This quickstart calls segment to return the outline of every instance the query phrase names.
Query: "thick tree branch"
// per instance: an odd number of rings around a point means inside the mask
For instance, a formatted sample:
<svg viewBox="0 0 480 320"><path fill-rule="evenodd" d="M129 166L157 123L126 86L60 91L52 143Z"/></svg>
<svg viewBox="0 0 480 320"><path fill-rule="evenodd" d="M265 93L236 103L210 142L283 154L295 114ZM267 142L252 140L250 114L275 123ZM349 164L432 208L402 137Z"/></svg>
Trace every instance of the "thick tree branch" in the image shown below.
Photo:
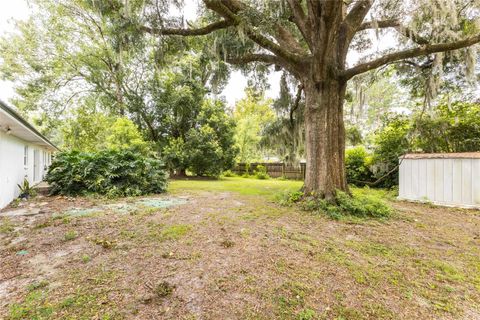
<svg viewBox="0 0 480 320"><path fill-rule="evenodd" d="M374 0L358 0L353 7L348 13L343 22L343 25L348 29L347 42L349 43L353 37L360 27L365 17L369 11L373 4Z"/></svg>
<svg viewBox="0 0 480 320"><path fill-rule="evenodd" d="M206 6L220 15L228 21L232 21L236 25L241 25L244 29L246 35L253 41L263 48L271 52L285 60L289 61L293 63L302 61L302 57L299 56L292 53L261 34L249 25L243 22L242 18L232 11L240 10L243 3L236 0L225 0L221 1L215 0L203 0Z"/></svg>
<svg viewBox="0 0 480 320"><path fill-rule="evenodd" d="M289 116L290 122L291 127L293 128L294 126L294 120L293 116L295 112L298 108L300 104L302 93L304 88L303 85L299 85L297 89L297 93L295 98L294 103L290 110Z"/></svg>
<svg viewBox="0 0 480 320"><path fill-rule="evenodd" d="M369 21L365 22L361 24L357 31L360 31L368 29L384 28L388 28L392 27L395 28L399 26L400 24L398 20L396 19L389 19L389 20Z"/></svg>
<svg viewBox="0 0 480 320"><path fill-rule="evenodd" d="M391 19L389 20L371 21L365 22L359 27L357 31L380 28L394 28L398 32L407 38L418 44L423 45L429 44L428 40L422 37L409 28L404 26L396 19Z"/></svg>
<svg viewBox="0 0 480 320"><path fill-rule="evenodd" d="M223 29L233 25L232 21L222 20L210 24L204 27L200 28L193 29L177 28L153 28L145 26L141 26L141 30L148 33L156 35L170 35L189 36L193 36L206 35L213 32L217 30Z"/></svg>
<svg viewBox="0 0 480 320"><path fill-rule="evenodd" d="M242 56L238 57L228 57L226 58L226 62L233 64L238 64L240 65L252 62L262 62L268 64L276 64L281 65L281 62L276 56L268 54L255 54L251 53L253 54L246 54Z"/></svg>
<svg viewBox="0 0 480 320"><path fill-rule="evenodd" d="M293 21L301 33L304 38L310 49L312 49L313 46L311 34L311 29L309 25L307 25L306 21L307 17L302 7L300 0L288 0L288 4L292 12L293 16Z"/></svg>
<svg viewBox="0 0 480 320"><path fill-rule="evenodd" d="M298 41L291 33L291 32L284 27L278 24L275 24L276 33L275 38L279 44L283 47L288 48L294 53L300 55L306 55L308 54Z"/></svg>
<svg viewBox="0 0 480 320"><path fill-rule="evenodd" d="M480 42L480 34L463 40L449 43L434 44L430 45L425 45L415 48L401 51L394 53L388 54L380 58L364 63L358 65L343 72L341 76L346 80L350 79L354 76L393 62L406 59L413 58L434 53L456 50L473 45Z"/></svg>

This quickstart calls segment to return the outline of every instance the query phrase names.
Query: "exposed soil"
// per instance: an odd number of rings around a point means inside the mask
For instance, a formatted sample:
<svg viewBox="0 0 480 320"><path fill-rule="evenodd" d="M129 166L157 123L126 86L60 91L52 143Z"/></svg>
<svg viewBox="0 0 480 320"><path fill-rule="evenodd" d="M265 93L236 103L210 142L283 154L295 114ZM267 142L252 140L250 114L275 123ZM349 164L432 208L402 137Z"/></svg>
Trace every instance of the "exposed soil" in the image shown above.
<svg viewBox="0 0 480 320"><path fill-rule="evenodd" d="M31 215L0 216L0 318L27 319L40 315L39 319L105 319L322 319L480 319L480 216L477 211L435 207L403 202L392 202L399 214L385 222L370 220L355 224L335 221L290 207L283 207L260 196L204 191L178 191L176 195L187 202L167 208L141 208L127 214L115 212L115 206L100 212L74 217L62 214L72 208L95 208L107 201L87 198L42 197L31 200L24 207L42 212ZM131 203L137 199L123 199L116 202Z"/></svg>

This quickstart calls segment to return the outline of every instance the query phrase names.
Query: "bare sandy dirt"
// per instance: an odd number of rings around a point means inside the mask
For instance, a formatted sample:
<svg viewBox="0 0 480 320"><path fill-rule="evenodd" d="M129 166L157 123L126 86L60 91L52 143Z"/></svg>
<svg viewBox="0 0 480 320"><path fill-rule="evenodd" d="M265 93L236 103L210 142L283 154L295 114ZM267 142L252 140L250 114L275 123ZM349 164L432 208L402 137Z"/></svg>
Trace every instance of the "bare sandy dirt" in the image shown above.
<svg viewBox="0 0 480 320"><path fill-rule="evenodd" d="M261 196L215 191L176 191L174 196L187 202L167 208L139 207L129 212L117 212L115 205L99 211L99 206L110 201L84 198L43 197L32 200L23 206L33 215L14 215L9 207L0 214L0 318L15 319L390 319L480 319L480 216L477 211L442 208L402 202L392 202L398 213L386 222L369 220L353 223L334 221L323 216L280 205ZM70 208L95 209L82 216L70 216L63 213ZM124 199L115 201L123 205L133 203L137 199Z"/></svg>

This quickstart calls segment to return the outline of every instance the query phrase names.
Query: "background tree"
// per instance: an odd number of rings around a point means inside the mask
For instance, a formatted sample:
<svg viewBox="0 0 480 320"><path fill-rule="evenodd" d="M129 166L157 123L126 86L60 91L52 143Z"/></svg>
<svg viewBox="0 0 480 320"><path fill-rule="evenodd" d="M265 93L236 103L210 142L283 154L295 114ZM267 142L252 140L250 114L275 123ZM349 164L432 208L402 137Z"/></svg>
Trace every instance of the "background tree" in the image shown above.
<svg viewBox="0 0 480 320"><path fill-rule="evenodd" d="M279 97L273 104L276 115L275 120L269 123L263 132L261 144L274 151L275 154L279 156L280 160L286 163L293 164L297 164L305 156L305 151L304 142L305 144L304 110L305 102L303 98L303 87L292 77L283 72L280 82L280 93Z"/></svg>
<svg viewBox="0 0 480 320"><path fill-rule="evenodd" d="M266 99L261 92L257 92L254 88L250 87L245 90L245 97L237 102L233 113L233 117L236 122L235 141L239 151L237 158L239 163L249 163L253 161L261 161L264 155L260 143L263 131L268 124L273 120L274 116L271 99Z"/></svg>
<svg viewBox="0 0 480 320"><path fill-rule="evenodd" d="M163 155L167 162L167 164L177 175L184 176L188 170L197 175L204 176L217 176L224 170L230 169L233 165L238 151L235 145L234 140L235 124L232 118L228 117L225 112L225 106L220 100L205 100L191 128L186 132L184 137L170 137L167 145L163 151Z"/></svg>
<svg viewBox="0 0 480 320"><path fill-rule="evenodd" d="M278 1L250 1L228 0L217 1L203 0L206 11L201 25L185 28L155 15L147 15L142 30L156 36L196 36L222 30L219 40L220 52L224 59L230 63L244 65L251 62L258 62L284 69L294 76L303 85L305 92L306 169L305 192L330 199L334 197L336 189L347 190L344 161L345 135L343 108L347 83L353 77L373 69L399 61L418 58L424 56L430 59L433 54L468 47L480 42L480 36L476 27L478 3L474 1L456 1L438 0L414 2L389 0L377 1L369 0L347 1L305 1L287 0L284 6L278 6ZM354 45L366 43L365 38L371 29L376 30L390 29L402 38L396 52L382 52L366 59L353 66L347 65L347 54ZM383 36L384 31L375 33ZM441 56L434 57L439 60Z"/></svg>
<svg viewBox="0 0 480 320"><path fill-rule="evenodd" d="M205 58L204 51L208 51L210 39L160 39L143 37L135 22L144 6L142 1L123 1L95 2L79 0L34 0L36 14L27 22L18 24L20 32L4 38L0 43L0 54L3 60L0 69L3 78L15 81L18 96L13 102L24 115L40 115L35 121L52 140L59 142L65 140L64 147L82 150L104 149L105 145L114 148L122 148L126 143L121 139L106 140L111 125L118 130L117 134L134 134L126 139L143 153L145 147L136 143L145 139L154 143L154 149L162 154L167 149L172 169L183 173L190 165L189 160L183 157L180 145L188 140L188 135L203 121L200 114L207 94L218 92L224 84L227 75L221 63L212 63ZM216 142L222 153L222 157L234 150L233 142L228 151L223 140L232 130L226 130ZM212 115L224 121L224 125L230 124L223 107ZM220 169L231 161L216 161ZM130 119L136 125L134 130L131 122L122 117ZM114 122L119 116L123 119ZM173 150L178 150L176 156Z"/></svg>

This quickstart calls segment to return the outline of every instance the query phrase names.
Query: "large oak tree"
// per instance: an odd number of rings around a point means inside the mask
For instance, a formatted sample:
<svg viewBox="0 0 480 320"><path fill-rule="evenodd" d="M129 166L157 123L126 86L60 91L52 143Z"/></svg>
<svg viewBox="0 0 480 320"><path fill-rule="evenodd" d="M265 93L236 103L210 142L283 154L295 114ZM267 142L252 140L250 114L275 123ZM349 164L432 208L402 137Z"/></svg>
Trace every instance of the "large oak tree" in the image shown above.
<svg viewBox="0 0 480 320"><path fill-rule="evenodd" d="M142 22L141 30L156 37L177 36L198 36L216 34L229 35L218 37L223 49L222 58L230 63L240 65L258 62L286 70L300 82L305 94L306 167L305 192L329 199L334 198L336 190L348 190L345 174L344 159L345 137L343 107L347 82L355 76L398 61L413 60L434 54L468 47L480 42L480 34L477 27L479 4L476 0L421 0L417 1L379 0L280 0L276 1L222 0L203 0L204 10L199 24L187 26L165 18L153 8L162 1L153 1L149 17ZM347 65L347 53L355 47L364 46L369 30L374 30L377 37L397 35L397 49L372 56L352 66ZM385 41L379 37L378 42Z"/></svg>

